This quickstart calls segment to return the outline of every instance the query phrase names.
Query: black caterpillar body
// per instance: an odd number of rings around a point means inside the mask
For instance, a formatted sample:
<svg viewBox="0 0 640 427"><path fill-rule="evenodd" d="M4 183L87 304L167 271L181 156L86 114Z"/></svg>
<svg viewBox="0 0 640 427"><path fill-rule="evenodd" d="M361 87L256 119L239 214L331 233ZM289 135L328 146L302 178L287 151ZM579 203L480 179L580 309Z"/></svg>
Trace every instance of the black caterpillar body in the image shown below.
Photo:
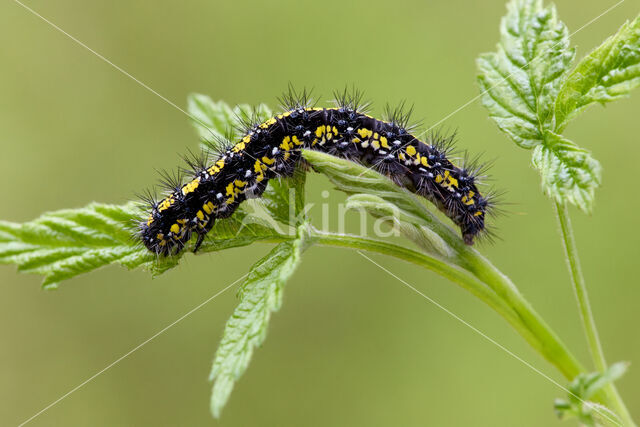
<svg viewBox="0 0 640 427"><path fill-rule="evenodd" d="M170 255L180 252L194 233L198 236L194 251L200 246L205 236L212 228L216 219L229 217L246 198L261 197L269 180L275 177L291 176L301 157L301 148L320 151L361 162L386 175L398 184L430 200L461 228L462 237L467 244L473 244L474 237L485 230L485 221L489 200L481 195L477 185L477 170L456 167L447 157L448 138L431 138L428 144L417 139L406 127L406 117L398 113L388 121L378 120L360 111L356 103L343 100L334 108L317 108L300 101L291 101L288 110L262 123L249 126L241 140L222 152L212 164L192 162L195 175L187 184L178 183L170 194L160 201L150 200L151 211L147 219L139 224L139 235L146 247L151 251L161 255Z"/></svg>

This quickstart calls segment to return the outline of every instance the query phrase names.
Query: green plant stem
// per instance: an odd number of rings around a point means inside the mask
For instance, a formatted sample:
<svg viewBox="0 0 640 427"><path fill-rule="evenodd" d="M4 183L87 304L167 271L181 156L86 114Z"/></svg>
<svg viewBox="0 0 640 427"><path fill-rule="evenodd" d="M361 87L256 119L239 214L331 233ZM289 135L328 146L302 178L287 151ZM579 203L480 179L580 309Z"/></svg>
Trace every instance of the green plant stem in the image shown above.
<svg viewBox="0 0 640 427"><path fill-rule="evenodd" d="M510 279L472 248L464 246L456 247L460 257L457 264L464 265L466 269L433 255L422 253L384 241L353 235L322 232L312 228L310 232L309 243L327 246L359 249L391 256L431 270L451 280L473 294L492 308L506 320L524 339L569 380L573 380L578 374L587 372L559 338L533 309ZM610 385L594 397L599 401L615 409L625 426L636 426L614 386Z"/></svg>
<svg viewBox="0 0 640 427"><path fill-rule="evenodd" d="M536 313L531 309L526 301L511 282L503 274L484 274L485 277L496 282L489 286L477 277L456 266L450 264L434 256L422 253L383 241L358 236L319 232L314 229L310 238L314 243L331 246L338 246L366 250L396 257L436 272L453 281L472 293L499 313L531 345L561 372L566 378L571 379L585 370L567 348ZM508 299L493 291L494 288L500 289L511 288L511 292L502 292L509 295ZM485 260L487 264L483 269L488 271L495 268ZM517 306L519 310L512 309Z"/></svg>
<svg viewBox="0 0 640 427"><path fill-rule="evenodd" d="M587 290L579 259L577 248L574 237L571 223L566 204L556 202L555 207L562 235L565 252L573 286L581 316L583 326L587 339L592 359L597 370L603 372L607 370L607 365L590 304ZM609 384L604 390L608 398L614 409L627 425L635 425L632 420L630 414L616 388L613 384Z"/></svg>
<svg viewBox="0 0 640 427"><path fill-rule="evenodd" d="M464 259L469 271L473 272L479 279L486 283L511 306L518 315L521 322L537 336L543 347L541 353L548 361L555 365L566 378L571 380L584 370L579 361L570 353L565 345L524 297L510 279L485 258L472 248L468 248L463 254Z"/></svg>

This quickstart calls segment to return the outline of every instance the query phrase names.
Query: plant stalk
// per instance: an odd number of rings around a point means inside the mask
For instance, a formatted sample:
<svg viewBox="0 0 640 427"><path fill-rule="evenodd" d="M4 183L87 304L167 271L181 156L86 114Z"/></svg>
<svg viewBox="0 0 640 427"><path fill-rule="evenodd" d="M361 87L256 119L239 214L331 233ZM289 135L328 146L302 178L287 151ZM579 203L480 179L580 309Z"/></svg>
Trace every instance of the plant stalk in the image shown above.
<svg viewBox="0 0 640 427"><path fill-rule="evenodd" d="M322 232L313 230L310 238L315 243L328 246L338 246L364 250L392 256L412 263L433 271L451 280L478 297L496 311L531 345L547 360L552 364L568 379L572 379L584 370L578 361L535 311L530 308L527 302L518 291L502 292L502 294L509 293L509 298L504 298L493 289L516 288L503 274L484 274L485 278L491 279L494 283L488 284L481 278L477 277L461 268L450 264L436 257L383 241L357 236ZM485 264L484 271L490 270ZM499 277L500 281L495 280Z"/></svg>
<svg viewBox="0 0 640 427"><path fill-rule="evenodd" d="M581 373L587 372L553 331L533 309L509 278L502 273L485 258L472 249L460 252L462 264L468 268L463 268L436 256L419 252L387 242L360 236L344 234L322 232L312 228L309 239L311 244L359 249L391 256L431 270L451 280L476 296L499 314L536 350L562 373L565 378L572 380ZM596 399L614 408L626 426L636 426L614 386L610 384L596 395Z"/></svg>
<svg viewBox="0 0 640 427"><path fill-rule="evenodd" d="M566 204L556 202L555 205L557 216L560 226L567 263L570 272L571 280L581 316L582 321L592 359L597 370L601 372L606 371L607 367L606 361L589 300L588 294L584 277L581 268L577 248L575 241L572 227ZM604 389L610 403L615 407L611 408L622 418L626 425L635 426L630 414L616 388L613 384L608 384Z"/></svg>

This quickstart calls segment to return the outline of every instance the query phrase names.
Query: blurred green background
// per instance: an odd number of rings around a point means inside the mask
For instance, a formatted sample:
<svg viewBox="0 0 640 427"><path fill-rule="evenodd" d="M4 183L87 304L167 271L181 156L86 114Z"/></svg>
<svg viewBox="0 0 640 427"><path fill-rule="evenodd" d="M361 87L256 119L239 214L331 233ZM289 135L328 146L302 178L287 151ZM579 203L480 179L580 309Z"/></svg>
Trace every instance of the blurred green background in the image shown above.
<svg viewBox="0 0 640 427"><path fill-rule="evenodd" d="M237 302L233 291L222 295L33 420L30 425L309 425L361 425L534 426L559 424L552 410L553 400L564 392L403 286L354 252L313 247L286 288L283 308L272 320L268 338L234 392L219 422L209 416L207 374L225 322ZM228 102L267 103L273 106L288 82L312 88L327 99L333 90L353 84L365 91L378 114L385 103L407 99L425 124L436 122L477 95L474 60L479 53L492 50L498 38L498 23L505 10L503 1L409 1L225 2L63 1L29 1L29 6L181 107L189 92L200 92ZM123 203L156 180L155 168L174 168L180 154L198 143L187 117L10 0L0 4L0 30L4 41L0 50L0 177L3 191L0 218L25 222L48 210L82 206L92 201ZM245 273L249 265L269 250L264 244L197 257L187 256L179 267L154 280L143 272L112 267L63 283L59 291L42 292L38 276L18 275L13 267L0 267L0 425L19 424ZM604 180L593 216L571 211L595 314L609 361L640 361L637 264L639 199L632 190L637 171L640 93L630 99L589 110L570 126L566 135L593 151L604 167ZM442 124L459 131L459 146L497 160L491 172L496 186L507 191L508 215L496 221L501 241L480 247L514 281L537 309L586 364L589 360L551 206L539 190L539 176L529 165L530 156L501 135L477 100ZM561 383L566 382L491 310L443 278L400 262L374 255L374 259ZM638 1L629 0L572 37L580 58L638 12ZM557 2L561 17L573 32L616 2ZM640 370L634 364L618 386L635 418L640 419ZM307 183L310 201L319 201L329 182L314 174ZM337 203L344 197L333 191L331 198Z"/></svg>

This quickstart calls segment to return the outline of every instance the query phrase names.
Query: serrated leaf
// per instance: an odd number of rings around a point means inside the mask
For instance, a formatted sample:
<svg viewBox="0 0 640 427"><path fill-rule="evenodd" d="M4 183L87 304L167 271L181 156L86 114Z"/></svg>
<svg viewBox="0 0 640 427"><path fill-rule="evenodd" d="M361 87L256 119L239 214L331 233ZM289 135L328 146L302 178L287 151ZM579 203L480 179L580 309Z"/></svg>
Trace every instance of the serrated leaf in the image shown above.
<svg viewBox="0 0 640 427"><path fill-rule="evenodd" d="M396 206L409 215L421 218L428 227L438 229L438 234L447 236L447 241L459 241L464 244L454 230L444 225L425 205L416 195L400 187L384 176L372 169L354 162L317 151L309 150L303 150L303 157L310 163L314 170L327 176L336 187L349 195L361 193L374 194L384 200Z"/></svg>
<svg viewBox="0 0 640 427"><path fill-rule="evenodd" d="M313 169L327 176L338 189L348 194L357 196L351 199L351 206L360 205L374 215L385 215L398 216L402 232L425 250L436 256L447 257L449 262L460 263L463 258L459 255L473 250L463 242L458 232L440 220L426 205L426 200L400 187L389 179L372 169L348 160L332 156L328 154L311 150L303 150L303 156Z"/></svg>
<svg viewBox="0 0 640 427"><path fill-rule="evenodd" d="M374 217L380 220L385 220L398 229L400 233L412 241L427 252L440 257L449 258L454 257L455 252L445 241L442 237L430 229L422 218L401 209L398 206L388 202L378 196L370 194L355 194L348 198L346 204L347 209L363 209Z"/></svg>
<svg viewBox="0 0 640 427"><path fill-rule="evenodd" d="M226 325L221 342L215 356L209 380L214 381L210 405L213 416L218 418L231 393L235 383L246 370L255 348L261 345L266 335L268 324L271 314L280 308L282 301L282 290L285 283L298 265L304 246L304 233L299 233L297 239L279 244L270 253L253 265L239 293L240 302Z"/></svg>
<svg viewBox="0 0 640 427"><path fill-rule="evenodd" d="M508 5L508 12L501 22L501 39L496 52L481 55L477 62L479 73L478 80L482 91L481 96L482 101L499 128L506 133L522 148L532 148L540 144L543 140L545 129L552 129L553 114L555 98L575 54L574 50L569 48L569 37L567 28L557 17L553 4L543 8L541 0L513 0Z"/></svg>
<svg viewBox="0 0 640 427"><path fill-rule="evenodd" d="M601 167L599 162L593 158L589 152L579 147L569 140L550 131L545 131L545 144L537 146L534 150L532 158L533 165L540 171L542 179L542 186L545 193L559 203L570 202L585 212L591 212L595 190L601 182Z"/></svg>
<svg viewBox="0 0 640 427"><path fill-rule="evenodd" d="M43 287L54 288L62 281L109 264L119 264L131 269L141 266L151 268L156 257L131 238L132 219L141 214L134 203L118 206L93 203L84 208L45 213L36 220L20 224L0 220L0 264L16 264L21 272L36 273L44 276ZM171 267L178 260L166 260L156 268L161 271Z"/></svg>
<svg viewBox="0 0 640 427"><path fill-rule="evenodd" d="M125 205L113 205L93 203L83 208L63 210L44 214L35 220L23 223L16 223L0 220L0 264L15 264L21 272L44 275L43 287L50 289L56 288L60 282L111 264L117 264L132 269L140 267L147 269L155 275L160 274L177 265L181 256L192 247L188 247L178 255L169 257L159 257L147 250L135 236L134 231L135 225L141 216L141 210L137 203L132 202ZM257 241L281 242L292 238L265 224L246 220L246 214L240 209L234 216L217 222L200 249L201 254L233 247L244 246Z"/></svg>
<svg viewBox="0 0 640 427"><path fill-rule="evenodd" d="M229 138L233 140L240 138L239 130L243 121L252 120L264 121L272 116L272 111L267 105L261 104L254 108L246 104L239 104L232 108L223 101L214 101L208 96L201 94L189 94L187 101L187 109L192 119L192 122L202 140L214 145L225 138Z"/></svg>
<svg viewBox="0 0 640 427"><path fill-rule="evenodd" d="M556 128L559 132L566 126L567 122L578 114L585 108L594 103L607 103L629 95L631 90L640 85L640 15L634 21L625 23L616 34L608 38L605 42L584 58L580 62L570 74L560 90L555 106L557 122Z"/></svg>

